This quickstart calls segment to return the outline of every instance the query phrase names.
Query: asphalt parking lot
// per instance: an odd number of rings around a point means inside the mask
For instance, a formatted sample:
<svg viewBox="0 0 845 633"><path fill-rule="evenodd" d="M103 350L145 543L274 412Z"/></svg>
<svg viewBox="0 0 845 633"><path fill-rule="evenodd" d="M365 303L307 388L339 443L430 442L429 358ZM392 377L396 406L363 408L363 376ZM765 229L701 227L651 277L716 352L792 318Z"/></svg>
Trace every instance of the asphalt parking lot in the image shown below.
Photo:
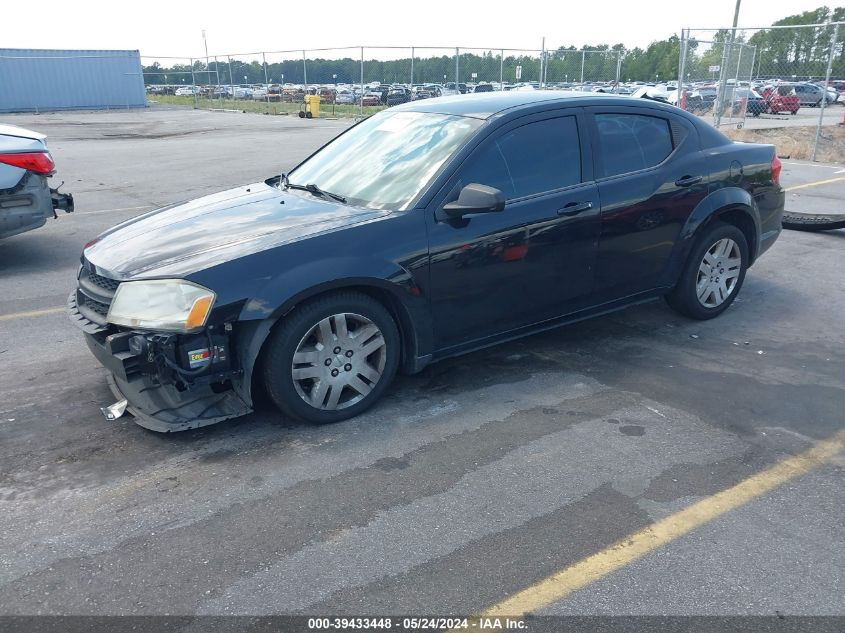
<svg viewBox="0 0 845 633"><path fill-rule="evenodd" d="M837 102L826 107L822 114L819 108L801 107L795 115L785 114L762 114L756 117L748 115L742 126L749 129L757 129L810 126L815 126L818 122L821 114L823 125L834 125L842 121L845 114L845 107Z"/></svg>
<svg viewBox="0 0 845 633"><path fill-rule="evenodd" d="M62 311L83 244L109 226L153 207L272 176L288 168L347 126L346 122L167 109L146 111L4 116L0 121L43 131L78 212L0 244L0 610L0 614L466 614L482 612L519 592L538 614L845 615L845 462L841 439L827 445L825 459L805 458L773 485L747 489L743 482L845 430L845 292L845 231L813 234L785 231L771 251L752 267L737 302L717 320L687 321L657 302L437 364L417 375L401 378L373 411L341 424L317 428L283 419L267 404L246 418L166 437L141 429L128 417L106 423L98 408L112 402L104 373ZM683 526L679 512L726 489L736 508L700 515L682 531L635 556L625 553L635 534L662 520ZM784 165L785 188L838 178L835 169L797 163ZM542 598L531 587L562 570L575 568L591 581L556 586ZM827 201L843 204L845 180L827 183ZM790 191L788 207L816 191L809 186ZM616 557L614 566L591 562L597 554Z"/></svg>

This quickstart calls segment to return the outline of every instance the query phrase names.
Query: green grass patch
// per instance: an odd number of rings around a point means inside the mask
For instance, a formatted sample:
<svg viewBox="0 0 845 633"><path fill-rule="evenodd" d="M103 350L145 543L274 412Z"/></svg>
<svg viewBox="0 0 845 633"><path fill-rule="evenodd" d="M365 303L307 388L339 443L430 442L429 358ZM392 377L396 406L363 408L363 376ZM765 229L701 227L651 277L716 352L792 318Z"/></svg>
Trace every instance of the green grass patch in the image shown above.
<svg viewBox="0 0 845 633"><path fill-rule="evenodd" d="M299 112L305 108L304 104L284 102L276 102L258 101L247 99L218 98L214 99L186 96L160 95L152 95L147 99L151 103L155 103L193 107L199 109L223 109L274 115L298 116ZM339 104L321 104L320 113L320 118L356 118L368 116L386 108L384 106L366 106Z"/></svg>

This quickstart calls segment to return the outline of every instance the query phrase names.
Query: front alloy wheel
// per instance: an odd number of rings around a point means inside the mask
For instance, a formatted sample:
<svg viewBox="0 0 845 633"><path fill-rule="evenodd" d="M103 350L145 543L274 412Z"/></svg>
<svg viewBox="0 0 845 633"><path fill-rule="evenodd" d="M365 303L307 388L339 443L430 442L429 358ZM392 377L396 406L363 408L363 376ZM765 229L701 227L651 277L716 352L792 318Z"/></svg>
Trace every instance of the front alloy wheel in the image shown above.
<svg viewBox="0 0 845 633"><path fill-rule="evenodd" d="M266 345L263 367L264 385L269 396L282 412L292 417L317 423L336 422L359 414L374 404L391 382L398 368L400 353L400 338L397 326L390 312L379 302L370 296L352 291L342 291L315 298L298 306L277 325Z"/></svg>
<svg viewBox="0 0 845 633"><path fill-rule="evenodd" d="M379 328L368 318L358 314L340 313L322 319L302 338L293 356L291 372L297 395L314 408L332 411L347 408L359 402L369 394L381 379L387 359L385 340Z"/></svg>

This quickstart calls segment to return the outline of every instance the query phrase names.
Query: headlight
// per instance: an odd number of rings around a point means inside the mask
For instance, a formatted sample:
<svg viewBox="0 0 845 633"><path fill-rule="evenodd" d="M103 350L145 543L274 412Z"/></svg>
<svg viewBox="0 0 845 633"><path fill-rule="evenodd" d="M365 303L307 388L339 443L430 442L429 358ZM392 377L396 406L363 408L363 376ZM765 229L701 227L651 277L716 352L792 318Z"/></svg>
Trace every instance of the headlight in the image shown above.
<svg viewBox="0 0 845 633"><path fill-rule="evenodd" d="M107 321L112 324L135 328L179 332L187 332L203 327L211 310L216 296L214 292L203 287L183 280L173 279L123 282L118 287L107 316Z"/></svg>

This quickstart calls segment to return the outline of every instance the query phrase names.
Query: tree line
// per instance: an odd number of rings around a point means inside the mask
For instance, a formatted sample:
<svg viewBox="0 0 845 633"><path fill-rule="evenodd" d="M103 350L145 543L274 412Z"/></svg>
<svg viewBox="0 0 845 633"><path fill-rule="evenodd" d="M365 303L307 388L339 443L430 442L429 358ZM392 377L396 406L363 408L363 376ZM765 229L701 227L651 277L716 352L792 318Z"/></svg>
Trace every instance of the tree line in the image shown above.
<svg viewBox="0 0 845 633"><path fill-rule="evenodd" d="M525 52L461 50L458 55L427 56L423 53L392 60L365 59L363 65L363 82L410 83L481 82L547 81L552 83L591 81L661 81L677 79L682 41L676 34L666 39L653 42L644 48L626 49L622 43L587 45L581 48L563 47L547 52L543 60L538 52ZM739 69L739 76L821 77L825 74L833 30L829 28L763 29L748 37L740 30L735 37L736 46L729 48L730 30L715 31L708 41L694 31L687 45L685 73L689 79L703 79L714 73L709 69L723 64ZM362 60L350 57L339 59L312 57L276 61L231 59L195 59L192 63L163 66L157 61L143 67L145 84L250 84L267 83L356 84L362 81ZM773 26L794 26L845 20L845 6L832 9L825 6L778 20ZM845 77L845 27L841 27L834 50L833 77Z"/></svg>

